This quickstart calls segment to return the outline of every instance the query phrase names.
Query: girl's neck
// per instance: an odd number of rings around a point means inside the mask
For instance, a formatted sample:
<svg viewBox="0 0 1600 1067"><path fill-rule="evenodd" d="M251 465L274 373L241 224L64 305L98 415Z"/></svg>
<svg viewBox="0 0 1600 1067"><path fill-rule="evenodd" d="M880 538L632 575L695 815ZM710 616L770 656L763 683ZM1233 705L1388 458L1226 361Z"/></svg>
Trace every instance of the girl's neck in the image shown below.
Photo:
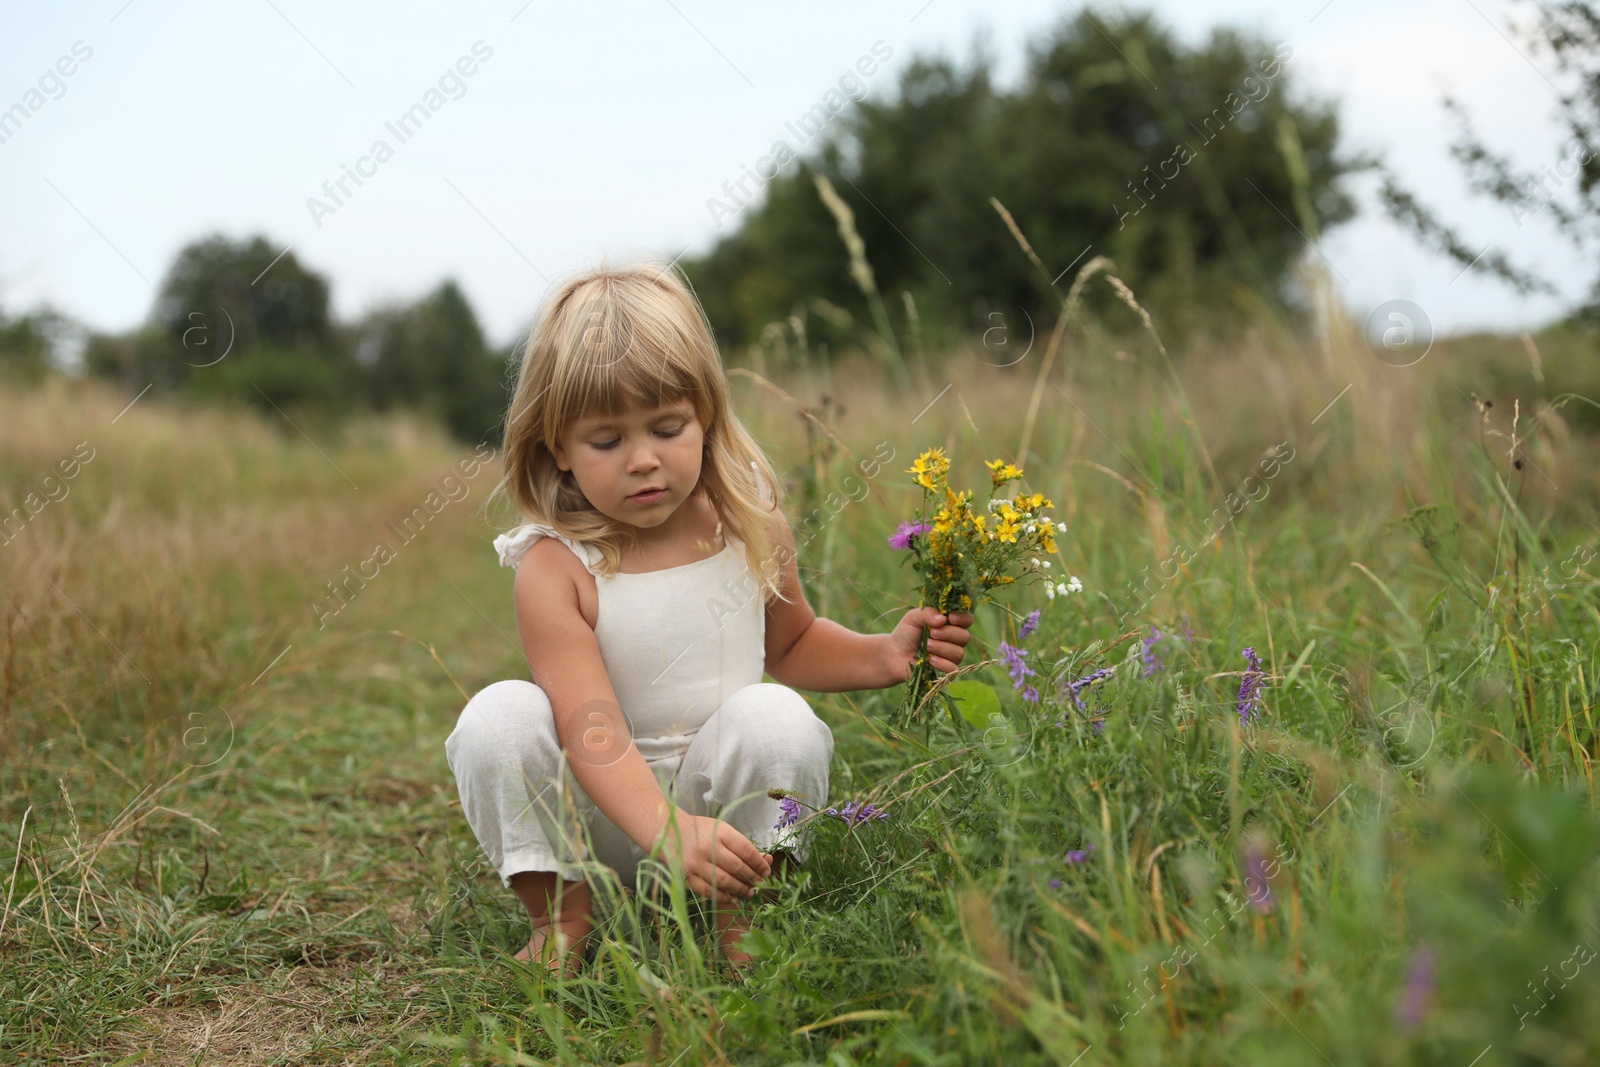
<svg viewBox="0 0 1600 1067"><path fill-rule="evenodd" d="M619 566L620 573L644 573L676 567L706 559L722 550L726 543L722 531L722 524L715 507L702 490L697 489L672 518L685 520L677 533L653 538L641 536L637 528L634 543L624 548Z"/></svg>

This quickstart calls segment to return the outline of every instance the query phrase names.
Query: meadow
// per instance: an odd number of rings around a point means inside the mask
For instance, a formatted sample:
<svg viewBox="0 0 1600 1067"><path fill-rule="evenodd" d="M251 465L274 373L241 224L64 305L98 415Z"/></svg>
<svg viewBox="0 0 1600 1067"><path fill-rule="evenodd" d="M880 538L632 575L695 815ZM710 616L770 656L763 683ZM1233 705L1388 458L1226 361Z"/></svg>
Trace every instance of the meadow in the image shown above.
<svg viewBox="0 0 1600 1067"><path fill-rule="evenodd" d="M749 975L724 970L681 883L655 911L634 897L609 901L592 963L568 981L509 959L527 941L526 915L486 865L461 814L442 746L467 695L498 679L529 676L492 538L516 520L488 495L500 466L403 417L334 423L128 398L81 382L0 394L0 506L12 507L79 456L69 488L0 544L0 1061L123 1064L968 1064L1582 1064L1600 1059L1596 805L1598 428L1592 335L1445 338L1412 367L1384 364L1331 304L1319 338L1299 337L1267 317L1243 339L1167 345L1132 303L1097 318L1075 307L1024 356L886 349L827 359L790 325L729 373L738 411L784 472L791 522L814 516L798 561L812 607L858 631L884 632L915 600L913 576L885 539L922 499L903 469L926 447L946 450L953 484L987 490L986 459L1011 459L1065 524L1051 575L1079 577L1084 591L1053 599L1021 581L980 607L961 677L989 683L1003 712L986 730L943 719L900 735L885 728L901 690L807 695L837 739L830 802L872 802L889 816L855 825L815 819L812 860L754 913ZM1025 648L1041 700L1024 700L1001 663L1000 640ZM1250 648L1260 663L1254 713L1239 713ZM869 480L857 473L885 440L894 456ZM1069 683L1110 669L1076 704ZM1037 608L1038 629L1019 641L1017 621ZM392 533L422 506L413 538Z"/></svg>

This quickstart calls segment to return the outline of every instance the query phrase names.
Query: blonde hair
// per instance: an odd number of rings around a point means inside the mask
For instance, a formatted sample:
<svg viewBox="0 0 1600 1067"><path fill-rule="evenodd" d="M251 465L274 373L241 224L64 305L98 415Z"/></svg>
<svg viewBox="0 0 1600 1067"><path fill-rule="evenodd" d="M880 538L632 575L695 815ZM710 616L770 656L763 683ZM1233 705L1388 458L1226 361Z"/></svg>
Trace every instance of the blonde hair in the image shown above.
<svg viewBox="0 0 1600 1067"><path fill-rule="evenodd" d="M731 410L725 370L705 313L675 264L648 261L612 268L603 259L600 267L575 273L554 284L537 312L524 347L504 429L502 478L493 493L504 493L526 519L551 526L568 538L596 546L603 557L597 568L605 575L617 574L623 547L636 543L635 528L606 517L585 498L571 472L559 469L550 446L575 420L597 414L618 415L628 406L647 408L690 399L705 440L699 485L715 508L724 529L743 544L746 558L763 591L763 602L779 594L780 574L773 557L781 516L781 482L764 451Z"/></svg>

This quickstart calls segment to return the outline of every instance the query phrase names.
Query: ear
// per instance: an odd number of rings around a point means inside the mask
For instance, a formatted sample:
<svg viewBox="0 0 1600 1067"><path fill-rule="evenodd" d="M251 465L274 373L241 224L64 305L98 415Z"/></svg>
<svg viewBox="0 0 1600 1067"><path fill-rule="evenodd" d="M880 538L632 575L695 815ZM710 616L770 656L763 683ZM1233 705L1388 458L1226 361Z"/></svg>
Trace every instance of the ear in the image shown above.
<svg viewBox="0 0 1600 1067"><path fill-rule="evenodd" d="M570 470L570 464L567 459L565 450L562 446L559 441L552 443L549 449L559 469L564 472Z"/></svg>

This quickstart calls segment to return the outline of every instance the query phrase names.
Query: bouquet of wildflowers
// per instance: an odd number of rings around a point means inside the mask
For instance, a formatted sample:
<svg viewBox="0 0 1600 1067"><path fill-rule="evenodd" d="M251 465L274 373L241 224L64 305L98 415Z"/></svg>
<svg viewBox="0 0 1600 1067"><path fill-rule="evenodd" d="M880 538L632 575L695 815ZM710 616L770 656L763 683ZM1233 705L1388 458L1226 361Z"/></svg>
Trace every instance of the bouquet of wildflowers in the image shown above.
<svg viewBox="0 0 1600 1067"><path fill-rule="evenodd" d="M934 606L942 613L972 610L974 603L996 586L1012 584L1034 572L1050 570L1051 561L1038 558L1055 553L1054 533L1065 530L1065 523L1054 523L1046 513L1054 505L1040 493L994 496L1003 485L1022 478L1024 471L1001 459L986 462L991 478L990 498L981 513L972 509L973 491L958 491L947 484L949 461L940 448L924 451L906 471L925 494L915 522L902 522L890 545L911 552L912 567L921 577L919 606ZM926 653L927 632L925 628L918 655L913 662L904 700L891 722L899 729L913 722L938 677ZM941 689L936 697L957 722L961 719L949 697ZM1050 582L1048 593L1067 592L1068 585Z"/></svg>

